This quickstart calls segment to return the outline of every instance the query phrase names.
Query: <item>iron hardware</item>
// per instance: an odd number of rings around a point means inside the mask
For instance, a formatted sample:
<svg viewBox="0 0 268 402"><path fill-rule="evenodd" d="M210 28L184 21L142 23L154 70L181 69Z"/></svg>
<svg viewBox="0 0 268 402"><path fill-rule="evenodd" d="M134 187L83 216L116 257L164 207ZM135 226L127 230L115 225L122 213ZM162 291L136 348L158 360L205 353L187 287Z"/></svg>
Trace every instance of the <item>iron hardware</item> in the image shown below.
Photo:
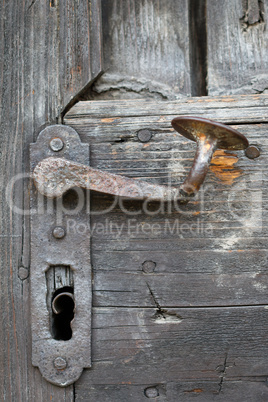
<svg viewBox="0 0 268 402"><path fill-rule="evenodd" d="M31 290L32 312L32 364L38 367L45 378L56 385L67 386L78 379L84 368L91 367L91 297L90 236L85 236L81 233L66 233L65 227L69 211L63 208L59 217L57 206L61 204L65 192L75 187L136 199L146 199L157 201L175 200L186 204L199 189L205 179L213 153L216 148L233 150L247 148L248 142L244 136L228 126L202 118L178 117L172 121L173 128L184 136L197 142L197 150L193 165L188 176L182 185L177 188L157 185L94 169L89 166L89 145L81 143L79 136L72 127L57 125L48 127L40 133L36 142L30 147L31 170L35 185L31 189ZM71 216L79 224L89 225L89 210L84 206L78 213Z"/></svg>
<svg viewBox="0 0 268 402"><path fill-rule="evenodd" d="M70 213L66 207L61 207L62 199L57 202L46 199L40 195L34 186L31 186L31 307L32 329L32 363L39 368L42 374L49 382L61 386L66 386L76 381L80 376L84 368L91 368L91 301L92 296L91 287L90 237L77 232L66 235L65 226ZM58 125L48 127L40 133L36 142L30 148L31 171L33 172L37 164L44 159L60 152L62 157L85 165L89 163L89 145L81 143L79 136L72 128ZM76 214L70 216L77 225L88 225L90 216L85 206Z"/></svg>
<svg viewBox="0 0 268 402"><path fill-rule="evenodd" d="M248 141L242 134L228 126L202 118L196 118L185 116L173 119L172 124L174 129L187 138L197 143L197 149L193 165L185 181L179 188L157 185L98 170L74 161L59 157L50 157L40 161L34 170L33 175L36 187L40 193L48 197L60 197L69 189L75 186L93 190L104 193L136 199L149 199L152 201L161 201L176 200L182 203L187 203L191 197L195 195L204 181L214 152L217 148L229 150L240 150L248 148ZM58 138L58 142L62 141Z"/></svg>

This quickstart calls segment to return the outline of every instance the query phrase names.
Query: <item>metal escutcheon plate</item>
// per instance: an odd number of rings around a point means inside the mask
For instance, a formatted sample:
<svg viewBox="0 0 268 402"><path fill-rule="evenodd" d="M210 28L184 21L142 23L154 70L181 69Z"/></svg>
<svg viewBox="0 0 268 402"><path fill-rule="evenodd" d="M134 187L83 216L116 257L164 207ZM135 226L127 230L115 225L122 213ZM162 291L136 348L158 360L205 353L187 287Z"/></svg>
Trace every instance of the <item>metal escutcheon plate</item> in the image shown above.
<svg viewBox="0 0 268 402"><path fill-rule="evenodd" d="M76 194L76 201L67 206L63 198L50 200L38 193L32 182L31 187L31 306L32 332L32 365L39 367L41 373L47 381L62 387L69 385L79 378L84 368L89 368L91 364L91 301L92 297L91 286L90 240L90 233L85 231L77 230L82 225L85 229L89 227L90 210L88 192L80 189ZM36 142L30 146L31 173L39 162L45 158L56 156L84 164L89 165L89 145L81 143L80 139L76 131L69 127L60 125L46 127L40 134ZM73 293L74 307L71 318L69 313L58 317L52 312L52 299L54 294L59 294L61 290ZM66 324L68 328L68 318L70 322L68 332L65 328ZM64 309L64 293L62 301Z"/></svg>

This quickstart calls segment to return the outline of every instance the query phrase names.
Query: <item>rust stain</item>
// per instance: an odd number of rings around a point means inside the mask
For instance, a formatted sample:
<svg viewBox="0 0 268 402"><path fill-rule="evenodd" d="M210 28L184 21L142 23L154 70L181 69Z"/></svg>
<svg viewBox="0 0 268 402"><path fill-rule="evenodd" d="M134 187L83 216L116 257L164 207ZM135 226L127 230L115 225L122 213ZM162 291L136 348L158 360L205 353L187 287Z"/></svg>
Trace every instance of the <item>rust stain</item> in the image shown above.
<svg viewBox="0 0 268 402"><path fill-rule="evenodd" d="M228 97L225 97L220 100L223 102L235 102L236 100L236 99Z"/></svg>
<svg viewBox="0 0 268 402"><path fill-rule="evenodd" d="M184 391L184 393L202 393L203 391L203 389L198 388L196 389L191 390L187 391Z"/></svg>
<svg viewBox="0 0 268 402"><path fill-rule="evenodd" d="M100 120L102 121L100 122L107 123L111 123L115 121L116 120L118 119L114 118L104 118Z"/></svg>
<svg viewBox="0 0 268 402"><path fill-rule="evenodd" d="M232 185L237 178L243 173L242 169L235 167L235 165L239 159L237 155L226 151L220 150L215 151L215 152L211 162L210 169L215 175L218 179L222 181L222 183L228 185Z"/></svg>

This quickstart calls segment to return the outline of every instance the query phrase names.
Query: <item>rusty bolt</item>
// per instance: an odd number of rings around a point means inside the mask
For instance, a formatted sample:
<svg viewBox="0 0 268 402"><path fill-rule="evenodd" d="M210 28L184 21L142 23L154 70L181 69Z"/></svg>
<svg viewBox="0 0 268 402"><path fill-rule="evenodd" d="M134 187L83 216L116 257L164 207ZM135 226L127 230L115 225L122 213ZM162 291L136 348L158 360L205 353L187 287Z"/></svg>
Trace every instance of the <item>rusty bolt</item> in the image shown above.
<svg viewBox="0 0 268 402"><path fill-rule="evenodd" d="M58 370L63 370L67 367L67 363L65 359L61 357L57 357L56 359L55 357L54 363L54 367Z"/></svg>
<svg viewBox="0 0 268 402"><path fill-rule="evenodd" d="M148 261L143 262L142 266L142 270L146 273L153 273L156 267L156 263L152 261L148 260Z"/></svg>
<svg viewBox="0 0 268 402"><path fill-rule="evenodd" d="M60 138L56 137L54 138L50 141L50 146L51 150L55 151L53 152L58 152L62 150L64 145L63 141Z"/></svg>
<svg viewBox="0 0 268 402"><path fill-rule="evenodd" d="M29 271L28 269L24 267L20 267L18 271L18 275L21 280L23 280L27 279L29 275Z"/></svg>
<svg viewBox="0 0 268 402"><path fill-rule="evenodd" d="M159 396L159 392L157 388L155 387L149 387L144 390L145 397L146 396L148 398L155 398Z"/></svg>
<svg viewBox="0 0 268 402"><path fill-rule="evenodd" d="M152 136L152 134L150 130L148 129L143 129L139 131L138 131L137 135L140 142L146 143L144 142L149 142Z"/></svg>
<svg viewBox="0 0 268 402"><path fill-rule="evenodd" d="M250 145L245 151L245 155L250 159L254 159L259 157L260 156L260 152L258 148L259 147L253 146L255 145Z"/></svg>
<svg viewBox="0 0 268 402"><path fill-rule="evenodd" d="M60 226L56 226L53 230L53 234L54 238L59 239L61 239L65 237L66 233L64 228Z"/></svg>

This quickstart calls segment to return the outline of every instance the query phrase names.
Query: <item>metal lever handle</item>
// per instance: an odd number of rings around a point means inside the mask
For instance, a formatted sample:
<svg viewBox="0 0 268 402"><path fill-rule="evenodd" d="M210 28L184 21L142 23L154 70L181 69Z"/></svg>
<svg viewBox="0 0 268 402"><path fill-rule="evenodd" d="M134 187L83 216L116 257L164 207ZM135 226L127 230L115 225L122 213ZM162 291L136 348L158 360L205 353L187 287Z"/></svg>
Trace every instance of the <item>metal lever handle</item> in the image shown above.
<svg viewBox="0 0 268 402"><path fill-rule="evenodd" d="M194 196L204 181L214 152L217 148L231 150L241 150L248 147L248 142L246 138L237 131L220 123L213 122L207 119L183 116L173 119L172 124L174 129L187 138L197 143L197 149L193 165L184 183L179 188L158 185L106 172L75 162L61 158L50 157L43 160L36 166L33 173L35 184L39 192L48 197L60 197L69 189L75 186L93 190L104 193L130 198L143 200L148 198L152 201L163 201L176 200L182 203L188 202L188 198Z"/></svg>

